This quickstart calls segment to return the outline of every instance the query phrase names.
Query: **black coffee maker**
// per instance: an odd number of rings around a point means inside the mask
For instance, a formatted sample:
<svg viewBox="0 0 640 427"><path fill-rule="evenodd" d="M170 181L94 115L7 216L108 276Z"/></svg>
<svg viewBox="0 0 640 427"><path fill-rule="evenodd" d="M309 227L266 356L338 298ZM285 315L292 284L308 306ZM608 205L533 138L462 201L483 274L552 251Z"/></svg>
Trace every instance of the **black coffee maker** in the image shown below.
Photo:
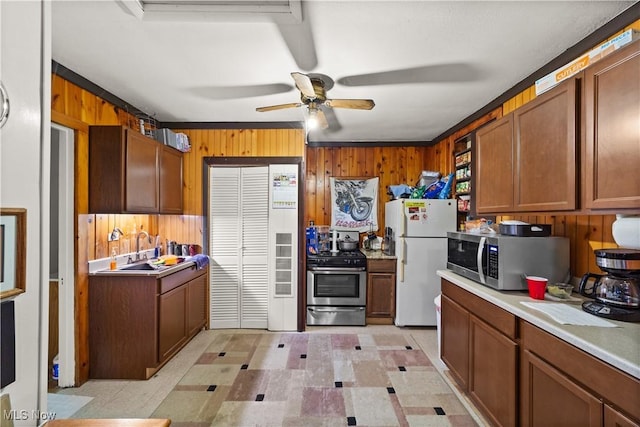
<svg viewBox="0 0 640 427"><path fill-rule="evenodd" d="M615 249L607 249L595 250L596 263L606 274L599 274L587 273L582 277L579 287L579 293L596 301L587 301L582 304L583 311L602 317L621 321L640 322L640 250L632 249L619 248Z"/></svg>

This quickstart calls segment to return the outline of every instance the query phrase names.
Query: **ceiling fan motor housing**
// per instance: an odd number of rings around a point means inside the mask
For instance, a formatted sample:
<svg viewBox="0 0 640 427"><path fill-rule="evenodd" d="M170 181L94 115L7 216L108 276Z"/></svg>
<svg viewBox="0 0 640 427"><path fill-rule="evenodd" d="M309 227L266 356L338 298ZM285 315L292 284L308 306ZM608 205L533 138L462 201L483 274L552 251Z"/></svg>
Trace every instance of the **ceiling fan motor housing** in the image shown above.
<svg viewBox="0 0 640 427"><path fill-rule="evenodd" d="M308 97L305 94L301 93L301 99L303 103L308 104L312 102L317 102L315 103L321 104L326 101L326 97L325 84L323 80L316 78L310 78L311 82L313 86L315 97L314 98Z"/></svg>

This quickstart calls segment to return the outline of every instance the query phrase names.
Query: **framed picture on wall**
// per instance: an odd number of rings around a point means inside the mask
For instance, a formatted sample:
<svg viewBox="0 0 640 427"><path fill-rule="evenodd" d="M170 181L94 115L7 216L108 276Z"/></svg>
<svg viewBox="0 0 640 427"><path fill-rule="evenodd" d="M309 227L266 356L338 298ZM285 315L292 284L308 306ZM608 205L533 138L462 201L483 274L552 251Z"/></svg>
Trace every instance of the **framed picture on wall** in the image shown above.
<svg viewBox="0 0 640 427"><path fill-rule="evenodd" d="M346 178L330 177L331 199L331 227L337 230L365 232L378 230L377 215L379 177L367 178Z"/></svg>
<svg viewBox="0 0 640 427"><path fill-rule="evenodd" d="M0 298L6 298L21 293L25 292L26 282L26 209L16 208L0 208Z"/></svg>

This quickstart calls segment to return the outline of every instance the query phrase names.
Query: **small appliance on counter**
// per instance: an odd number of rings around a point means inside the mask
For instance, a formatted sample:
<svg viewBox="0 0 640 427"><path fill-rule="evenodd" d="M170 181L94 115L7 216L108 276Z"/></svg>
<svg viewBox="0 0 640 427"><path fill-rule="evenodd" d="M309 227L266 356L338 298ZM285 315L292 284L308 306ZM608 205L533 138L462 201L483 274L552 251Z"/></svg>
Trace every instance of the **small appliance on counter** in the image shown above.
<svg viewBox="0 0 640 427"><path fill-rule="evenodd" d="M569 239L562 237L522 237L499 234L486 235L464 232L448 232L447 268L462 276L497 290L527 290L527 285L522 279L522 275L533 275L547 278L550 283L561 283L567 281L570 270L570 256Z"/></svg>
<svg viewBox="0 0 640 427"><path fill-rule="evenodd" d="M394 256L395 254L395 246L394 233L392 227L385 227L385 232L382 245L382 250L385 255Z"/></svg>
<svg viewBox="0 0 640 427"><path fill-rule="evenodd" d="M587 301L582 304L583 310L594 315L614 320L634 322L640 322L640 250L634 249L619 248L615 249L605 249L595 250L596 263L607 275L588 273L582 277L579 287L579 293L593 299L595 301Z"/></svg>

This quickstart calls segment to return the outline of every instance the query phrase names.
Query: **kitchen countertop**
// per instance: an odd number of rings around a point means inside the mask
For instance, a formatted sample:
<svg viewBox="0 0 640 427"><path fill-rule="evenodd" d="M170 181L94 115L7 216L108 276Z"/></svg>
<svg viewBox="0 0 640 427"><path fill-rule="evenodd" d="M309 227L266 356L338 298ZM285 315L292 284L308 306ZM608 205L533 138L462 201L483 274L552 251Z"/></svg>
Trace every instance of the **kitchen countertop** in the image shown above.
<svg viewBox="0 0 640 427"><path fill-rule="evenodd" d="M371 250L361 249L361 252L365 255L367 259L396 259L398 258L394 255L389 255L383 254L385 253L380 250Z"/></svg>
<svg viewBox="0 0 640 427"><path fill-rule="evenodd" d="M533 302L526 291L498 291L465 278L449 270L438 270L437 274L441 277L460 287L530 323L634 377L640 379L640 323L623 322L605 319L619 327L611 328L560 324L541 312L529 308L520 303L524 301ZM556 304L569 304L581 309L579 302L559 302Z"/></svg>
<svg viewBox="0 0 640 427"><path fill-rule="evenodd" d="M90 276L108 276L117 277L130 276L145 277L150 276L158 278L161 278L196 265L194 261L185 260L184 262L169 266L162 266L153 270L123 270L121 265L117 270L103 269L97 270L89 273Z"/></svg>

